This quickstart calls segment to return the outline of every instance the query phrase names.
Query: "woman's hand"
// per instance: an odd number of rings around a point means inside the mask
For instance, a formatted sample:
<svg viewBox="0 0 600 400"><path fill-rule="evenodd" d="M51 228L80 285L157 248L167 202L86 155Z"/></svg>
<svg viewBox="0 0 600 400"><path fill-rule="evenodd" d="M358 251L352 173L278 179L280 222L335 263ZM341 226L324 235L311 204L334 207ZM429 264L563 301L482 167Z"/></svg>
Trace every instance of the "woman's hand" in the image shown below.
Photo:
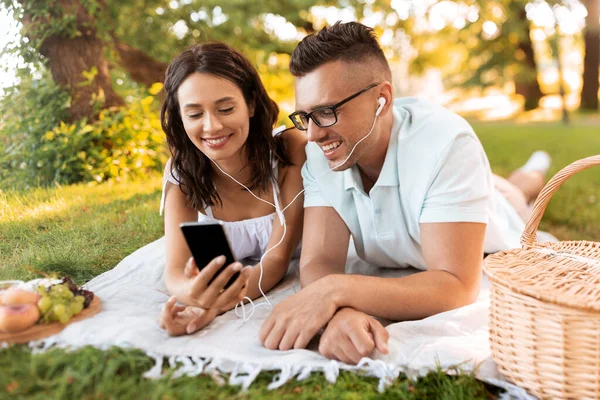
<svg viewBox="0 0 600 400"><path fill-rule="evenodd" d="M169 336L178 336L186 334L191 334L203 328L211 322L215 318L217 314L216 310L210 309L205 309L188 306L175 305L176 299L173 295L165 305L161 313L159 322L161 328L166 329Z"/></svg>
<svg viewBox="0 0 600 400"><path fill-rule="evenodd" d="M187 289L187 297L194 302L189 306L198 307L204 309L213 309L218 313L229 310L244 299L248 288L248 283L250 272L250 268L246 268L242 269L242 264L238 262L234 262L220 272L219 271L225 262L225 257L221 256L214 259L200 271L192 257L187 261L184 271L185 278L188 278L189 285ZM236 272L240 272L237 278L227 289L225 286ZM212 280L218 271L218 275Z"/></svg>

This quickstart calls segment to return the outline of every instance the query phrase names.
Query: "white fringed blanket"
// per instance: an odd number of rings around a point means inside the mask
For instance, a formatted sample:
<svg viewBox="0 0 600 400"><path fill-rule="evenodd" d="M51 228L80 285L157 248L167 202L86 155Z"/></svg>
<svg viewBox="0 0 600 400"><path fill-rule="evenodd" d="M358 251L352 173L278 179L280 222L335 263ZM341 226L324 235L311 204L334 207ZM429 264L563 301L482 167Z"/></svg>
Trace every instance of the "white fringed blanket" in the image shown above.
<svg viewBox="0 0 600 400"><path fill-rule="evenodd" d="M140 348L156 360L156 366L145 374L150 378L161 377L164 359L177 369L174 376L225 373L229 375L229 383L247 388L261 371L268 370L280 371L268 388L277 388L291 379L301 380L316 371L322 371L330 382L335 382L340 370L359 370L363 373L379 378L380 391L402 373L415 378L438 367L450 369L460 364L462 370L469 371L476 367L477 378L507 389L513 397L527 398L526 391L508 383L499 375L490 355L488 340L488 312L489 298L488 281L484 278L479 299L475 304L418 321L394 323L387 326L390 336L389 355L374 354L372 359L364 358L358 366L351 366L324 358L314 349L283 351L272 351L262 347L257 334L270 309L266 306L258 307L250 320L244 323L231 311L219 317L205 329L190 336L170 337L158 326L158 318L161 308L168 298L164 284L163 274L165 263L164 237L138 250L126 258L113 269L93 279L84 286L102 299L102 310L97 315L69 326L58 335L30 344L39 352L52 346L75 348L90 345L103 349L113 346ZM284 280L266 295L274 305L299 290L297 262L293 262ZM401 276L415 271L380 269L368 266L351 253L346 272L385 276Z"/></svg>

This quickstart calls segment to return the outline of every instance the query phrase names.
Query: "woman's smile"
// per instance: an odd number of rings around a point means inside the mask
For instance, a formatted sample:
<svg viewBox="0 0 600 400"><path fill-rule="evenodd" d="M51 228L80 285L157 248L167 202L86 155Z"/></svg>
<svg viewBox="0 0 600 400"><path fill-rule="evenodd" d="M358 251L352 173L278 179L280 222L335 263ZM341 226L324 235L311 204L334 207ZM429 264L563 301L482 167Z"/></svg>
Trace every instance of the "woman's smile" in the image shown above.
<svg viewBox="0 0 600 400"><path fill-rule="evenodd" d="M221 136L214 138L201 138L202 142L212 149L216 149L224 147L230 140L230 139L233 135L233 133L225 136Z"/></svg>

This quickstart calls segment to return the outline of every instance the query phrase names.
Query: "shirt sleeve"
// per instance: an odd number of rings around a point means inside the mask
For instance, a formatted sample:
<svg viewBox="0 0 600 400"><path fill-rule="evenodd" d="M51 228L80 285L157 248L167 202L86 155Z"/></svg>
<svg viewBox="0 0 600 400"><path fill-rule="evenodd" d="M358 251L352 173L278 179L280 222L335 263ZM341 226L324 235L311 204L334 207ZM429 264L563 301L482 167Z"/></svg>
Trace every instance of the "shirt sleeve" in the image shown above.
<svg viewBox="0 0 600 400"><path fill-rule="evenodd" d="M303 180L303 185L305 190L304 195L304 207L331 207L331 205L325 198L323 193L316 182L316 181L309 166L309 161L306 161L303 166L301 172Z"/></svg>
<svg viewBox="0 0 600 400"><path fill-rule="evenodd" d="M440 165L424 200L419 223L456 222L468 222L487 223L491 210L492 193L491 172L484 150L478 140L470 134L460 134L450 145L445 157L441 161Z"/></svg>

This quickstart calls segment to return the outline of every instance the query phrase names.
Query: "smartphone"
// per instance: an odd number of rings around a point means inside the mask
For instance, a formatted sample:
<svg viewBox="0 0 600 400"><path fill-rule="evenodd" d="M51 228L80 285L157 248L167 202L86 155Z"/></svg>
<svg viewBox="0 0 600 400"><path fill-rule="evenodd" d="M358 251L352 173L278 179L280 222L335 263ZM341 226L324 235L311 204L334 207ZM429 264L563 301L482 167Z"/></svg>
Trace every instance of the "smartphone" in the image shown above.
<svg viewBox="0 0 600 400"><path fill-rule="evenodd" d="M210 280L209 284L228 266L235 261L229 242L221 222L189 222L180 224L180 227L199 270L201 270L215 258L222 255L225 256L226 260L223 266ZM225 288L229 287L239 276L239 271L233 275L225 286Z"/></svg>

